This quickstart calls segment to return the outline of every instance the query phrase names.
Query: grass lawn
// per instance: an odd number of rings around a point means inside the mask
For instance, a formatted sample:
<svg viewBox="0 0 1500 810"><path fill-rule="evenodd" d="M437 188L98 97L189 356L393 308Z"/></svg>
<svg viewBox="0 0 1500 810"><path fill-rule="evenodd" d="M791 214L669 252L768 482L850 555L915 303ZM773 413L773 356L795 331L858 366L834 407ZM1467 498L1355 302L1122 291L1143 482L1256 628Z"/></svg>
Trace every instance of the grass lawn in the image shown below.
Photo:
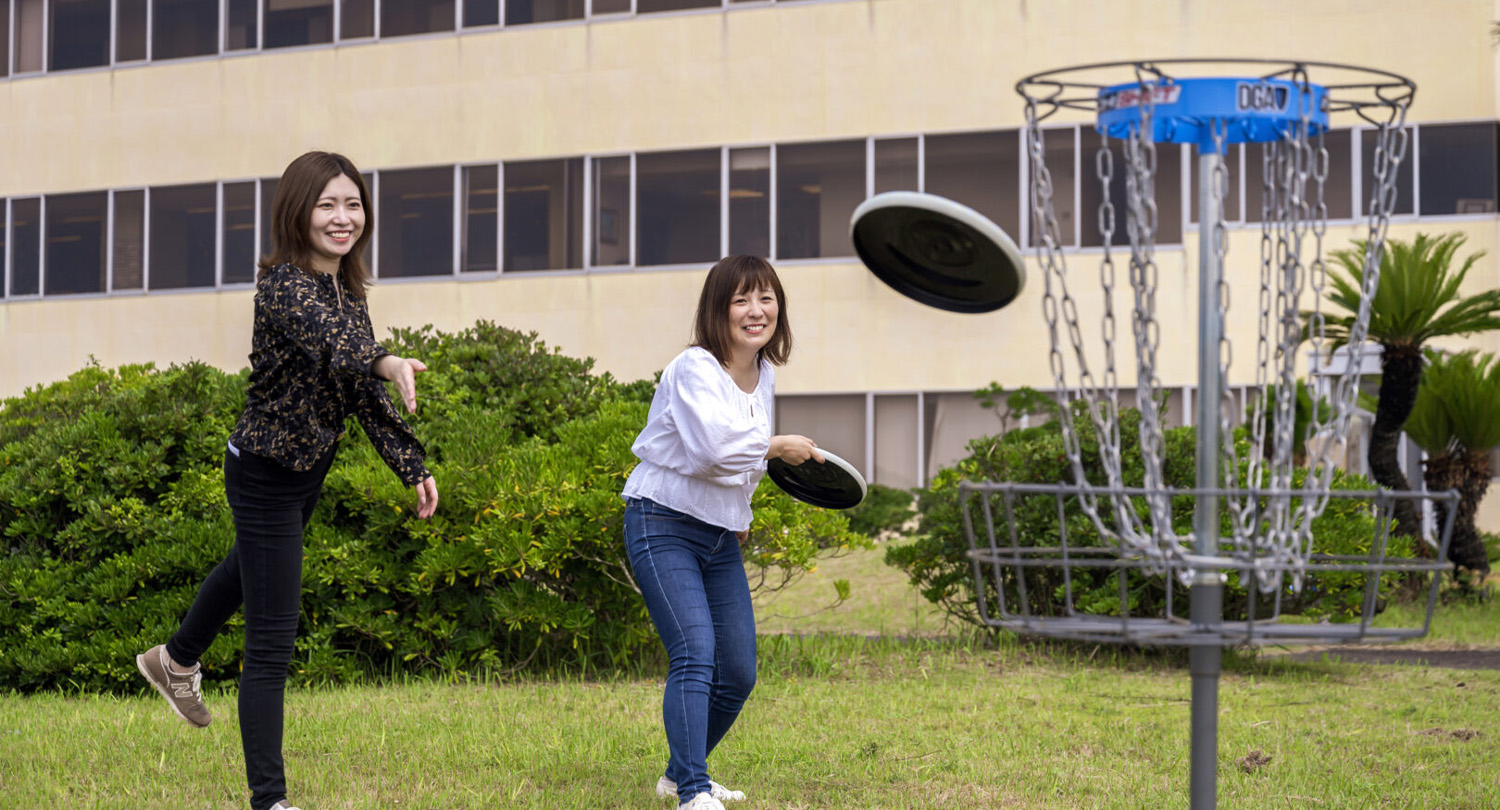
<svg viewBox="0 0 1500 810"><path fill-rule="evenodd" d="M768 635L761 638L761 681L737 727L710 761L714 777L750 796L739 808L1177 808L1187 807L1190 684L1186 668L1139 655L1039 646L1006 639L987 645L952 631L939 639ZM290 692L286 752L292 799L306 810L389 808L663 808L650 792L666 758L660 727L660 678L589 681L536 679L487 684L416 683ZM1220 693L1219 798L1222 808L1500 808L1500 672L1289 661L1279 656L1229 655ZM0 808L242 808L247 806L233 690L207 696L217 719L206 731L186 727L155 697L0 696ZM764 628L775 631L918 635L942 631L941 620L922 609L873 552L833 561L803 582L759 604ZM1441 609L1435 634L1455 644L1496 645L1494 602ZM854 597L837 609L798 618L833 600L832 578L851 578Z"/></svg>

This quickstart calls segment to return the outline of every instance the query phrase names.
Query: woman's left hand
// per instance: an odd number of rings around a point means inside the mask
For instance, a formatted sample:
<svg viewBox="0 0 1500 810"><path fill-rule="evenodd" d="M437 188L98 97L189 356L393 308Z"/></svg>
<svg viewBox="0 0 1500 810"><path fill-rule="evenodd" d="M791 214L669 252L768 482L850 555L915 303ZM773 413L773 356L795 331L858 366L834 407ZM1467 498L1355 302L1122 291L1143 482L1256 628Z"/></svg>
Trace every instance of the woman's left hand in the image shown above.
<svg viewBox="0 0 1500 810"><path fill-rule="evenodd" d="M742 531L736 532L736 534L740 544L742 545L748 542L750 533L748 529Z"/></svg>
<svg viewBox="0 0 1500 810"><path fill-rule="evenodd" d="M423 519L428 519L434 514L438 504L438 493L433 476L429 476L414 487L418 496L418 518Z"/></svg>

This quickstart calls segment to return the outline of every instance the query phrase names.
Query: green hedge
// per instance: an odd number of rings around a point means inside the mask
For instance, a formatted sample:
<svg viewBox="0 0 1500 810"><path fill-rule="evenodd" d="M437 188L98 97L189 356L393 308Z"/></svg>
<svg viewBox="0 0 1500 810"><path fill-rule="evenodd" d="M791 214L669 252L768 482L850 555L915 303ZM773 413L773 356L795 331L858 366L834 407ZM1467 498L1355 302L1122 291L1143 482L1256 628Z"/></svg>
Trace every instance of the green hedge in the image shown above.
<svg viewBox="0 0 1500 810"><path fill-rule="evenodd" d="M919 492L920 525L914 542L888 548L885 561L903 571L922 595L959 621L978 624L975 586L959 499L959 485L963 480L1047 484L1072 481L1073 476L1058 423L972 440L968 457L938 473L928 489ZM1309 574L1300 593L1282 592L1282 613L1338 622L1359 615L1366 581L1361 574ZM1367 504L1353 499L1330 499L1324 512L1313 524L1316 553L1368 554L1376 535L1376 521ZM1118 576L1105 569L1073 569L1074 607L1087 614L1119 615L1121 604ZM1024 545L1058 546L1060 529L1055 500L1048 496L1018 498L1015 505L1016 530ZM1169 487L1185 489L1195 486L1195 430L1177 427L1164 433L1163 473ZM1164 616L1167 596L1164 577L1131 572L1126 583L1131 616ZM1034 567L1026 579L1034 613L1057 616L1065 605L1061 571ZM1074 498L1065 505L1069 543L1076 547L1109 546ZM1086 414L1073 414L1085 469L1093 482L1105 480L1091 421ZM1138 442L1124 441L1122 465L1126 486L1144 486L1144 471ZM1230 575L1224 601L1224 617L1229 620L1244 619L1246 591L1236 575ZM1182 495L1173 500L1174 532L1192 533L1193 499ZM1376 487L1363 477L1334 472L1333 489L1369 490ZM1140 412L1129 408L1121 413L1120 436L1137 436ZM1411 555L1411 538L1391 537L1387 552L1394 557ZM1187 588L1173 588L1174 608L1178 615L1187 615ZM1401 588L1400 578L1387 574L1379 584L1382 598ZM1003 505L995 500L996 534L1008 538ZM1237 452L1243 460L1251 450L1242 430L1237 435ZM1221 536L1231 536L1227 503L1221 508ZM987 580L989 604L996 605L993 583ZM1294 486L1301 486L1306 470L1294 472ZM973 517L983 520L976 500ZM1144 505L1137 500L1136 508L1145 516Z"/></svg>
<svg viewBox="0 0 1500 810"><path fill-rule="evenodd" d="M635 461L629 446L644 423L653 387L649 381L622 384L530 336L483 322L459 334L403 330L387 345L398 354L420 357L432 370L418 376L419 411L411 421L427 447L442 501L431 521L414 519L415 495L390 474L352 419L306 537L301 627L293 669L295 681L328 683L418 671L455 676L522 669L584 671L631 666L660 653L623 552L621 487ZM195 363L159 371L147 366L82 369L65 381L30 391L0 405L0 622L0 689L138 690L133 655L167 638L190 604L202 579L232 545L233 532L220 472L225 441L243 405L245 378ZM756 520L745 556L752 567L784 569L774 579L806 570L823 549L867 544L842 515L797 504L767 482L755 495ZM237 617L205 656L205 680L229 681L237 677L243 630Z"/></svg>

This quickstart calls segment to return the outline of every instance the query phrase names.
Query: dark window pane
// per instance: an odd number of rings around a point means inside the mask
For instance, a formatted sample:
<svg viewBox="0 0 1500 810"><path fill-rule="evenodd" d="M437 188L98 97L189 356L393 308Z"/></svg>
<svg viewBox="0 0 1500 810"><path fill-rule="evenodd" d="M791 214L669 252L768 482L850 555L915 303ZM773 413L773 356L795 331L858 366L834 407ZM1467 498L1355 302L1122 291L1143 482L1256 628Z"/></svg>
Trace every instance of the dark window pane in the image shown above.
<svg viewBox="0 0 1500 810"><path fill-rule="evenodd" d="M1018 239L1021 210L1019 174L1019 131L1007 131L927 136L925 146L925 190L971 207L993 221L1014 239ZM880 152L877 147L876 179L878 191L883 190L879 184L882 177Z"/></svg>
<svg viewBox="0 0 1500 810"><path fill-rule="evenodd" d="M493 271L497 269L498 197L498 170L495 165L467 167L463 169L463 199L464 203L463 234L463 252L461 266L462 271Z"/></svg>
<svg viewBox="0 0 1500 810"><path fill-rule="evenodd" d="M1497 124L1493 122L1470 124L1422 125L1420 129L1420 161L1421 181L1420 213L1424 215L1491 213L1497 211Z"/></svg>
<svg viewBox="0 0 1500 810"><path fill-rule="evenodd" d="M613 13L627 13L631 11L631 0L593 0L592 8L592 14L597 15Z"/></svg>
<svg viewBox="0 0 1500 810"><path fill-rule="evenodd" d="M1175 144L1155 144L1156 170L1153 182L1157 221L1154 241L1156 245L1180 244L1182 240L1181 162L1182 146ZM1100 218L1103 190L1098 171L1097 156L1103 138L1091 127L1084 127L1081 133L1083 148L1081 156L1081 206L1082 246L1099 247L1105 243ZM1111 138L1108 143L1113 157L1113 170L1109 196L1115 210L1111 245L1124 246L1130 245L1127 164L1124 154L1125 141Z"/></svg>
<svg viewBox="0 0 1500 810"><path fill-rule="evenodd" d="M112 290L137 290L142 289L144 244L144 192L139 190L114 192L113 275Z"/></svg>
<svg viewBox="0 0 1500 810"><path fill-rule="evenodd" d="M149 239L149 290L215 287L216 208L216 193L214 184L153 187L150 194Z"/></svg>
<svg viewBox="0 0 1500 810"><path fill-rule="evenodd" d="M731 150L729 154L729 255L752 255L766 257L770 255L770 147Z"/></svg>
<svg viewBox="0 0 1500 810"><path fill-rule="evenodd" d="M918 150L918 138L903 138L901 139L878 140L874 141L874 193L878 194L890 191L919 191L918 180L919 157Z"/></svg>
<svg viewBox="0 0 1500 810"><path fill-rule="evenodd" d="M505 0L505 24L511 25L548 22L564 20L579 19L584 18L584 0Z"/></svg>
<svg viewBox="0 0 1500 810"><path fill-rule="evenodd" d="M720 258L720 149L637 155L638 243L637 264L644 266L712 262Z"/></svg>
<svg viewBox="0 0 1500 810"><path fill-rule="evenodd" d="M1059 247L1076 246L1075 179L1076 127L1042 129L1044 164L1051 177L1053 210L1058 231ZM1031 247L1041 243L1036 219L1028 207L1027 212ZM1086 184L1093 184L1097 191L1098 181L1090 163L1085 162L1084 177ZM928 177L927 188L932 189L932 178ZM1085 154L1091 157L1094 150L1087 150ZM1087 216L1095 216L1091 210Z"/></svg>
<svg viewBox="0 0 1500 810"><path fill-rule="evenodd" d="M218 54L219 0L152 0L152 59L160 60Z"/></svg>
<svg viewBox="0 0 1500 810"><path fill-rule="evenodd" d="M582 226L582 158L569 159L506 163L504 167L505 198L503 206L505 227L504 242L504 271L516 271L581 268Z"/></svg>
<svg viewBox="0 0 1500 810"><path fill-rule="evenodd" d="M271 215L274 198L279 182L279 178L265 178L260 180L260 253L264 256L269 256L272 251L272 224Z"/></svg>
<svg viewBox="0 0 1500 810"><path fill-rule="evenodd" d="M234 183L225 183L223 187L222 234L222 280L223 284L246 283L254 280L256 259L255 218L255 181Z"/></svg>
<svg viewBox="0 0 1500 810"><path fill-rule="evenodd" d="M277 48L329 43L333 42L333 0L264 0L265 48Z"/></svg>
<svg viewBox="0 0 1500 810"><path fill-rule="evenodd" d="M93 192L84 194L50 195L46 198L46 295L104 292L106 282L106 228L108 196L106 192Z"/></svg>
<svg viewBox="0 0 1500 810"><path fill-rule="evenodd" d="M10 296L37 295L40 291L41 231L39 198L11 200L11 244L9 292Z"/></svg>
<svg viewBox="0 0 1500 810"><path fill-rule="evenodd" d="M384 2L380 4L380 37L389 37L421 34L454 30L455 9L453 0L405 0L401 2Z"/></svg>
<svg viewBox="0 0 1500 810"><path fill-rule="evenodd" d="M451 274L453 262L453 172L451 167L381 172L379 180L379 273L384 278L442 275Z"/></svg>
<svg viewBox="0 0 1500 810"><path fill-rule="evenodd" d="M8 295L7 285L4 283L6 266L9 258L8 249L8 232L7 201L0 197L0 299Z"/></svg>
<svg viewBox="0 0 1500 810"><path fill-rule="evenodd" d="M474 27L499 24L499 0L465 0L463 12L464 16L463 25L467 27Z"/></svg>
<svg viewBox="0 0 1500 810"><path fill-rule="evenodd" d="M1378 131L1366 129L1360 133L1362 186L1361 213L1367 216L1373 211L1372 201L1376 193L1375 166L1375 151L1379 135ZM1399 166L1395 182L1396 188L1395 204L1392 210L1393 214L1413 214L1413 157L1416 150L1413 138L1408 137L1406 150ZM1397 146L1396 133L1392 131L1391 146Z"/></svg>
<svg viewBox="0 0 1500 810"><path fill-rule="evenodd" d="M108 65L110 48L110 0L54 0L52 7L50 70L63 70Z"/></svg>
<svg viewBox="0 0 1500 810"><path fill-rule="evenodd" d="M117 19L116 26L116 51L115 58L117 63L142 60L146 58L147 20L147 0L116 0Z"/></svg>
<svg viewBox="0 0 1500 810"><path fill-rule="evenodd" d="M630 249L633 230L630 215L630 158L626 157L596 159L593 165L595 189L593 219L594 239L593 266L629 265L630 261Z"/></svg>
<svg viewBox="0 0 1500 810"><path fill-rule="evenodd" d="M1334 129L1324 134L1323 143L1328 155L1327 175L1323 190L1328 219L1350 219L1353 215L1353 202L1351 156L1351 131L1347 129ZM1265 145L1260 144L1246 144L1244 177L1245 187L1245 221L1258 223L1263 220L1267 166ZM1310 174L1306 192L1312 201L1317 192L1315 181ZM1277 170L1274 166L1269 169L1274 176Z"/></svg>
<svg viewBox="0 0 1500 810"><path fill-rule="evenodd" d="M15 65L14 69L16 73L38 72L43 70L44 40L45 29L44 25L45 17L43 0L15 0L16 5L15 38Z"/></svg>
<svg viewBox="0 0 1500 810"><path fill-rule="evenodd" d="M226 51L253 49L258 48L258 19L257 0L227 0Z"/></svg>
<svg viewBox="0 0 1500 810"><path fill-rule="evenodd" d="M340 0L341 4L340 30L339 35L340 39L352 39L374 37L374 0Z"/></svg>
<svg viewBox="0 0 1500 810"><path fill-rule="evenodd" d="M722 6L720 0L637 0L637 13L648 13L702 8L717 8ZM599 8L599 0L595 0L595 10Z"/></svg>
<svg viewBox="0 0 1500 810"><path fill-rule="evenodd" d="M1244 168L1243 164L1246 147L1243 143L1227 146L1224 156L1225 170L1225 185L1222 203L1224 207L1223 216L1226 222L1234 223L1242 221L1240 198L1240 190L1243 182ZM1187 214L1189 223L1196 225L1198 219L1200 179L1199 175L1200 155L1197 151L1192 151L1189 158L1189 193Z"/></svg>
<svg viewBox="0 0 1500 810"><path fill-rule="evenodd" d="M9 75L10 59L10 0L0 0L0 77L5 77Z"/></svg>
<svg viewBox="0 0 1500 810"><path fill-rule="evenodd" d="M849 221L854 209L865 199L865 142L861 140L782 146L777 147L776 193L777 197L777 258L787 259L853 255L853 249L849 237Z"/></svg>

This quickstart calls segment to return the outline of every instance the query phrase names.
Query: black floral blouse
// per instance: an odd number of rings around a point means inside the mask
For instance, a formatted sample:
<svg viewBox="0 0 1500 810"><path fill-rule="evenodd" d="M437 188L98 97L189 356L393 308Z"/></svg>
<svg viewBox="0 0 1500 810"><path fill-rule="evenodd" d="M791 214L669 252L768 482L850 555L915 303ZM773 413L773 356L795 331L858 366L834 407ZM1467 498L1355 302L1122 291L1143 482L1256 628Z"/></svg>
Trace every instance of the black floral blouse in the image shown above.
<svg viewBox="0 0 1500 810"><path fill-rule="evenodd" d="M415 485L427 477L424 448L396 410L382 380L372 375L372 362L390 353L375 341L366 303L335 287L334 277L283 264L261 274L255 296L251 366L246 406L229 441L237 448L270 458L296 471L310 470L343 434L346 416L355 415L383 460L406 485Z"/></svg>

